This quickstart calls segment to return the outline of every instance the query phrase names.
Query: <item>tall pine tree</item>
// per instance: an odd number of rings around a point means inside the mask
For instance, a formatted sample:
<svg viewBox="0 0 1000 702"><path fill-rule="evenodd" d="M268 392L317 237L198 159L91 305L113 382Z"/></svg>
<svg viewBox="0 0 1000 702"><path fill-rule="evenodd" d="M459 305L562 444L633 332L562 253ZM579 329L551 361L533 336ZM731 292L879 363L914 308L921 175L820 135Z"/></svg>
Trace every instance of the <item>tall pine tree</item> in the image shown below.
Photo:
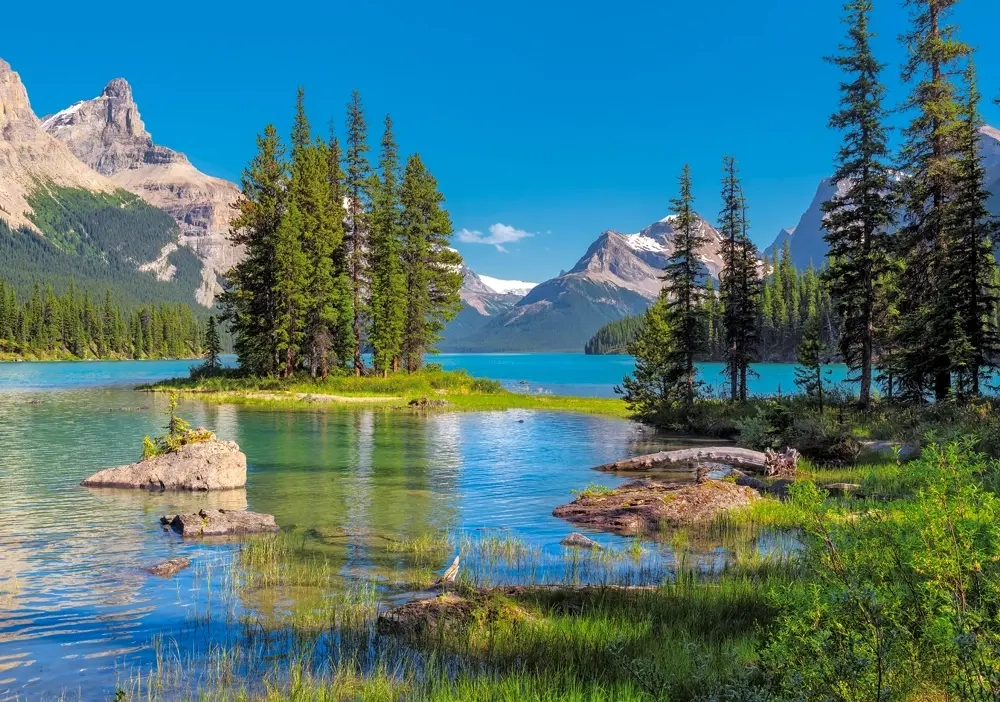
<svg viewBox="0 0 1000 702"><path fill-rule="evenodd" d="M345 238L348 243L349 266L352 291L354 348L353 353L353 363L356 375L361 375L364 370L362 347L368 310L366 299L370 287L369 252L369 224L367 215L370 201L370 176L371 170L368 159L367 128L359 92L355 90L347 107L347 132L345 162L345 194L348 200L347 206L348 224Z"/></svg>
<svg viewBox="0 0 1000 702"><path fill-rule="evenodd" d="M460 271L461 257L450 245L452 226L448 213L441 205L444 199L438 189L437 182L426 168L418 155L414 154L407 159L401 189L401 231L403 239L403 268L406 281L406 296L407 306L401 355L403 364L407 371L414 372L422 366L424 353L431 352L446 322L454 318L461 306L459 292L464 278Z"/></svg>
<svg viewBox="0 0 1000 702"><path fill-rule="evenodd" d="M385 119L385 129L382 140L378 175L373 175L371 188L373 195L371 218L371 326L370 341L373 353L373 365L377 373L387 377L390 370L397 370L402 350L403 334L406 311L406 280L402 266L402 247L400 223L400 188L398 150L393 136L391 118L387 115Z"/></svg>
<svg viewBox="0 0 1000 702"><path fill-rule="evenodd" d="M904 38L909 54L901 77L913 87L906 105L915 114L905 133L906 140L902 153L902 169L908 176L901 181L905 207L905 222L898 238L900 251L905 260L901 283L900 324L898 341L900 382L910 399L922 399L928 389L939 402L947 398L951 389L951 348L958 331L951 304L947 266L949 230L954 220L952 211L958 177L955 158L958 133L961 129L959 93L956 80L962 73L962 60L972 53L969 46L957 40L955 28L947 24L948 17L959 0L907 0L906 5L913 8L911 30Z"/></svg>
<svg viewBox="0 0 1000 702"><path fill-rule="evenodd" d="M234 346L241 366L247 373L263 376L278 373L280 362L277 353L278 306L275 291L277 280L277 265L275 243L284 212L287 180L283 148L274 125L268 125L257 141L258 152L243 174L241 181L241 195L236 204L237 214L231 225L230 240L245 251L244 259L225 275L224 291L220 297L220 306L235 338ZM84 305L90 307L89 296Z"/></svg>
<svg viewBox="0 0 1000 702"><path fill-rule="evenodd" d="M747 379L751 362L757 360L761 341L760 324L762 282L758 266L758 251L748 236L747 206L735 158L724 157L722 192L723 208L720 213L719 228L722 239L720 250L723 266L720 276L720 297L723 313L725 371L730 383L730 400L747 400Z"/></svg>
<svg viewBox="0 0 1000 702"><path fill-rule="evenodd" d="M894 223L896 206L892 192L885 110L882 105L886 93L879 76L884 66L874 58L870 42L873 35L869 27L872 0L849 0L845 6L845 22L848 26L848 42L840 47L841 54L827 59L844 71L846 78L840 85L841 97L840 109L831 117L830 126L843 132L844 142L838 153L834 182L843 185L830 201L823 203L825 238L829 246L829 266L826 273L841 321L840 348L842 359L859 381L859 402L862 408L869 407L872 391L873 371L878 339L884 338L884 332L875 325L884 317L879 305L886 300L883 286L891 263L891 229Z"/></svg>

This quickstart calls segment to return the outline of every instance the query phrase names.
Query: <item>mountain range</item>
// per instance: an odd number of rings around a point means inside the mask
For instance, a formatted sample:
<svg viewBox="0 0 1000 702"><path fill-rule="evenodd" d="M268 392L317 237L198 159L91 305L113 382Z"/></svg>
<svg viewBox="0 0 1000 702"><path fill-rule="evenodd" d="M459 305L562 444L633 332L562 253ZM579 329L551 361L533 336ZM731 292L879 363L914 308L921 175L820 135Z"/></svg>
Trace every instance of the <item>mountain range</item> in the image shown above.
<svg viewBox="0 0 1000 702"><path fill-rule="evenodd" d="M0 225L10 232L0 242L5 255L0 273L17 285L36 278L63 284L70 275L87 288L113 288L139 301L173 299L212 307L220 273L228 269L241 253L225 239L239 190L235 184L199 173L184 155L153 143L142 121L127 81L113 79L96 99L82 101L41 120L33 113L24 84L8 64L0 59Z"/></svg>
<svg viewBox="0 0 1000 702"><path fill-rule="evenodd" d="M24 85L8 64L0 59L0 275L23 288L36 278L63 284L70 277L95 292L112 287L138 302L178 299L212 307L220 276L243 254L226 239L239 189L236 184L199 172L183 154L155 143L143 122L129 83L120 77L110 81L96 98L80 101L40 120L32 111ZM636 233L602 231L570 270L539 284L480 276L463 265L462 310L446 329L439 347L442 351L484 352L581 351L587 340L605 323L644 311L660 292L662 271L674 247L674 217L668 215ZM767 251L771 255L788 243L795 266L820 265L825 258L821 205L843 187L826 178L796 225L782 230ZM991 209L1000 215L1000 130L984 126L980 131L981 148L993 197ZM707 273L716 278L721 268L719 231L701 218L697 223L709 243L698 253Z"/></svg>

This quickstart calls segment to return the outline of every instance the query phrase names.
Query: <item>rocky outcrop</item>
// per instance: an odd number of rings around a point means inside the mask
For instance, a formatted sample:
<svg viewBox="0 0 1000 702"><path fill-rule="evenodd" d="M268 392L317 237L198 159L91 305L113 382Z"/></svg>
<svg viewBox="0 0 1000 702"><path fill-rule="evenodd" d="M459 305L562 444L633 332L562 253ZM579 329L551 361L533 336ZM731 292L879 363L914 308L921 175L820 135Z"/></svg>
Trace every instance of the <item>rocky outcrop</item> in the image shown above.
<svg viewBox="0 0 1000 702"><path fill-rule="evenodd" d="M42 120L42 128L65 145L86 165L152 205L168 212L180 227L180 245L190 247L203 262L202 284L197 296L202 305L211 306L218 287L217 277L231 268L242 257L242 250L228 242L229 225L236 211L232 206L239 197L239 188L233 183L206 175L195 168L185 155L154 143L142 120L129 83L120 77L109 83L97 98L79 102Z"/></svg>
<svg viewBox="0 0 1000 702"><path fill-rule="evenodd" d="M177 557L156 565L144 568L145 571L153 575L164 577L170 577L182 570L190 567L190 559L182 557Z"/></svg>
<svg viewBox="0 0 1000 702"><path fill-rule="evenodd" d="M106 178L88 168L76 158L66 146L46 133L31 109L26 90L18 74L0 58L0 218L13 227L24 226L35 228L29 217L32 210L27 200L41 184L50 184L61 187L85 189L94 192L113 192L117 186Z"/></svg>
<svg viewBox="0 0 1000 702"><path fill-rule="evenodd" d="M162 454L133 464L102 470L81 483L84 487L139 488L153 490L211 491L239 488L246 484L247 459L235 442L211 440L184 445L178 452Z"/></svg>
<svg viewBox="0 0 1000 702"><path fill-rule="evenodd" d="M196 513L172 515L161 517L161 524L172 529L185 538L202 537L234 536L276 532L280 530L273 516L256 512L218 509L203 509Z"/></svg>
<svg viewBox="0 0 1000 702"><path fill-rule="evenodd" d="M573 503L556 508L552 515L575 524L627 536L653 532L664 526L678 526L709 521L727 511L747 506L760 497L756 490L727 481L708 480L692 484L663 484L647 479L629 481L611 492L598 495L581 495Z"/></svg>

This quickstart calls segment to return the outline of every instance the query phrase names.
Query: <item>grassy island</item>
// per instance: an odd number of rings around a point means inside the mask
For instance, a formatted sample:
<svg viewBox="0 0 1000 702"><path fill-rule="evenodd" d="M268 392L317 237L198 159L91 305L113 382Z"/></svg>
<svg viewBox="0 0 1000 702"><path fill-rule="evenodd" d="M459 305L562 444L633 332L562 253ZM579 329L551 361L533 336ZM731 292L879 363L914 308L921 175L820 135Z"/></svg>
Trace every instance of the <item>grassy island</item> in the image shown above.
<svg viewBox="0 0 1000 702"><path fill-rule="evenodd" d="M628 407L618 398L587 398L510 392L493 380L472 377L464 371L446 371L432 367L412 373L395 373L387 377L373 376L332 375L325 379L297 376L289 379L252 377L233 371L220 370L209 374L194 373L192 377L171 379L138 388L154 392L177 392L213 402L288 408L338 407L363 405L392 408L408 408L412 405L421 409L436 409L468 411L498 411L510 409L524 409L578 412L625 418L629 416Z"/></svg>

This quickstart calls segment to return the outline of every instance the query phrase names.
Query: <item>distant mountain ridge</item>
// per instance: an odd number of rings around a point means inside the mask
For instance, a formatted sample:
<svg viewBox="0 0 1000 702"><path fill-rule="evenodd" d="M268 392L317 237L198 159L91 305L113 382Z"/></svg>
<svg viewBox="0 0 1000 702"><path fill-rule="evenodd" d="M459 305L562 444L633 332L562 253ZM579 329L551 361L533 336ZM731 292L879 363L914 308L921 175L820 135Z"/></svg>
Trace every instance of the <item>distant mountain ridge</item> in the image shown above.
<svg viewBox="0 0 1000 702"><path fill-rule="evenodd" d="M668 216L633 234L625 234L612 230L603 231L572 269L535 287L507 310L491 316L485 323L464 336L452 333L441 345L442 350L460 352L578 352L598 329L606 323L629 315L641 313L658 294L662 286L663 269L674 249L674 217ZM719 250L722 235L707 222L699 217L697 226L710 242L698 254L711 276L717 276L722 266Z"/></svg>

